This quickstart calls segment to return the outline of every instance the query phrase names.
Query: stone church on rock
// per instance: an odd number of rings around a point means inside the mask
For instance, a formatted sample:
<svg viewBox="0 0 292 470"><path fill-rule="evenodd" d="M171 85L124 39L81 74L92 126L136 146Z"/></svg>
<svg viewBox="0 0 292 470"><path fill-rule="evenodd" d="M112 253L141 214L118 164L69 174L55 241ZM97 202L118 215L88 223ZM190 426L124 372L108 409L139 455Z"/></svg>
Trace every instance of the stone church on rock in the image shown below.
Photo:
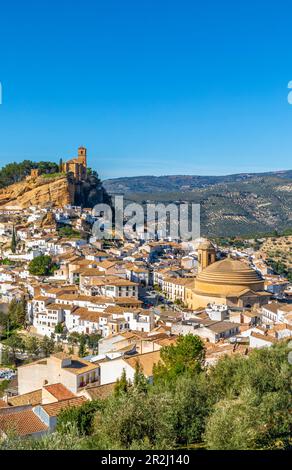
<svg viewBox="0 0 292 470"><path fill-rule="evenodd" d="M81 181L86 179L87 173L87 151L85 147L79 147L78 150L78 156L75 158L69 160L62 164L62 172L67 173L72 172L76 180L77 181Z"/></svg>

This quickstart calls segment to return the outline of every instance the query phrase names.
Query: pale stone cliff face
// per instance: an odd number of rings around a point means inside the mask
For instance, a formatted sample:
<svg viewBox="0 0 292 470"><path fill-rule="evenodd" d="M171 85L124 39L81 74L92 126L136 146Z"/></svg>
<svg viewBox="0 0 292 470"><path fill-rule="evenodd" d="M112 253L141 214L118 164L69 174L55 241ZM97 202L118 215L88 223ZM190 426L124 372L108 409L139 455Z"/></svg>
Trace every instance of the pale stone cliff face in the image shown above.
<svg viewBox="0 0 292 470"><path fill-rule="evenodd" d="M6 206L18 206L24 208L35 206L44 207L49 205L55 207L60 207L74 202L72 199L72 194L74 194L74 188L72 192L71 183L68 182L66 175L53 178L45 178L41 177L35 178L29 178L0 190L0 207L2 208Z"/></svg>
<svg viewBox="0 0 292 470"><path fill-rule="evenodd" d="M83 207L92 207L99 203L111 203L110 198L107 194L98 178L94 176L89 176L83 181L77 181L71 176L61 174L55 177L45 177L41 176L35 177L28 177L24 180L0 190L0 208L9 207L14 207L27 208L32 206L45 207L60 207L71 204L76 205L83 205Z"/></svg>

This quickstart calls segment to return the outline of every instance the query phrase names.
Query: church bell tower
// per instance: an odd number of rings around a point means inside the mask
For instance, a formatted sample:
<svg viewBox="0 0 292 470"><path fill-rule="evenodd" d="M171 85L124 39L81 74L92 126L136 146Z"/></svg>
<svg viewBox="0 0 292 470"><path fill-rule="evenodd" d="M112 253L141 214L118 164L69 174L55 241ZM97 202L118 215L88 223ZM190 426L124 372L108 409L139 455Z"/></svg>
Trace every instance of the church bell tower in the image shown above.
<svg viewBox="0 0 292 470"><path fill-rule="evenodd" d="M197 250L198 254L198 272L200 272L210 265L216 261L216 252L215 248L211 242L207 240L205 241L204 241L199 245Z"/></svg>
<svg viewBox="0 0 292 470"><path fill-rule="evenodd" d="M87 152L86 148L81 146L81 147L78 148L78 162L82 164L86 169L87 165Z"/></svg>

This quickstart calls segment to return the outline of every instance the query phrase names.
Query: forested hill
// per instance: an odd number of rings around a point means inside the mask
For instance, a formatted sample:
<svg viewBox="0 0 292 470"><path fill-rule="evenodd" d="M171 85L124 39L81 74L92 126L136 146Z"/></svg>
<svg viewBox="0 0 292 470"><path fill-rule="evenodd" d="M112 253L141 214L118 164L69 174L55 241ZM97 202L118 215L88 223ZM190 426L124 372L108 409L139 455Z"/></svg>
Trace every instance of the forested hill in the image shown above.
<svg viewBox="0 0 292 470"><path fill-rule="evenodd" d="M190 191L198 188L202 188L218 184L233 183L238 184L250 181L268 180L278 180L283 183L283 179L292 180L292 170L285 170L287 171L282 171L259 173L247 173L218 176L179 175L149 176L124 177L105 180L104 185L109 192L113 193L134 192L157 192Z"/></svg>
<svg viewBox="0 0 292 470"><path fill-rule="evenodd" d="M103 185L110 194L124 194L126 200L144 203L149 201L166 203L184 201L200 204L201 210L201 233L207 236L224 236L249 235L257 233L269 232L273 230L282 230L292 227L292 170L275 172L252 174L240 174L224 176L144 176L106 180Z"/></svg>
<svg viewBox="0 0 292 470"><path fill-rule="evenodd" d="M30 174L31 169L39 169L43 173L53 173L59 171L59 165L53 162L47 162L43 161L39 162L34 162L29 160L25 160L19 163L14 162L6 165L0 169L0 188L4 188L12 184L20 181Z"/></svg>

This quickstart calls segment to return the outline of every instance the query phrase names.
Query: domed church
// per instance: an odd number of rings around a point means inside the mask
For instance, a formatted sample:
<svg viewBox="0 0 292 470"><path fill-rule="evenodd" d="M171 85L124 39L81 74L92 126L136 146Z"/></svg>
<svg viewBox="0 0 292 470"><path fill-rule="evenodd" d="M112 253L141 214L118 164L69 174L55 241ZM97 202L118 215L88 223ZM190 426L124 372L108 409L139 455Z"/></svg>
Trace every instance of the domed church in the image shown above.
<svg viewBox="0 0 292 470"><path fill-rule="evenodd" d="M198 274L194 281L194 285L186 291L186 301L188 308L195 309L201 307L205 307L210 303L224 304L235 307L247 307L259 306L268 302L270 298L270 294L264 290L264 279L257 272L244 262L229 257L220 261L216 261L216 252L215 248L210 241L206 240L201 243L198 247Z"/></svg>

